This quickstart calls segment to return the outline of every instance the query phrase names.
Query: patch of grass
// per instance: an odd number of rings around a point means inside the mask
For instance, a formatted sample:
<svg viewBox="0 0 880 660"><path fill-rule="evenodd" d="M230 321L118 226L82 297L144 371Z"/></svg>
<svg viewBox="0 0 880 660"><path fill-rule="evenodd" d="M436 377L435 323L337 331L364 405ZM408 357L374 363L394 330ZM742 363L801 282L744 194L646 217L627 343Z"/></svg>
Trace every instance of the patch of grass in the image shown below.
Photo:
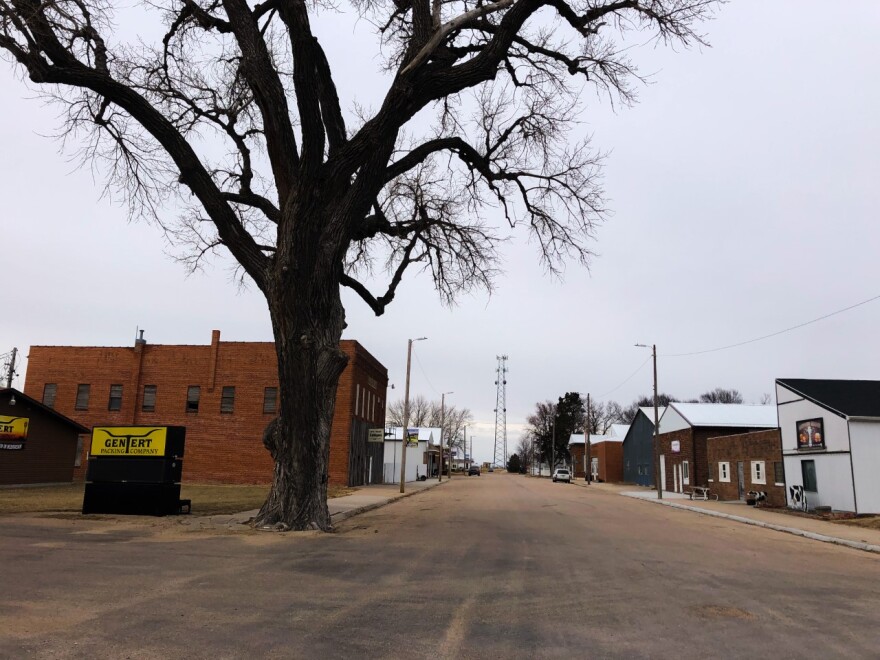
<svg viewBox="0 0 880 660"><path fill-rule="evenodd" d="M231 514L260 508L268 495L270 485L221 485L191 484L183 483L181 490L181 498L192 500L192 514L200 516ZM0 514L59 512L79 512L82 508L84 489L84 483L72 483L59 485L0 489ZM328 489L328 498L340 497L354 493L357 489L330 485Z"/></svg>
<svg viewBox="0 0 880 660"><path fill-rule="evenodd" d="M843 520L838 520L832 521L838 524L860 527L864 528L880 530L880 516L870 515L872 516L864 516Z"/></svg>
<svg viewBox="0 0 880 660"><path fill-rule="evenodd" d="M0 489L0 514L21 513L81 511L82 507L84 487L83 482L57 485L34 487L8 488Z"/></svg>

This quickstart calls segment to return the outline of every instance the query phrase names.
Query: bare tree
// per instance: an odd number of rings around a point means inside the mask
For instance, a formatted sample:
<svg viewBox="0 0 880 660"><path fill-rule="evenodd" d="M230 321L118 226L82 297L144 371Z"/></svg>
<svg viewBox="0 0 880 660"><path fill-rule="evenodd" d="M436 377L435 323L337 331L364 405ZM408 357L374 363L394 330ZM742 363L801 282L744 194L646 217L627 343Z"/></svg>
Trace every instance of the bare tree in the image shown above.
<svg viewBox="0 0 880 660"><path fill-rule="evenodd" d="M424 395L417 395L410 398L409 405L409 427L425 427L432 425L428 423L431 413L432 405ZM404 399L399 399L389 404L386 416L386 422L393 426L402 426L404 422Z"/></svg>
<svg viewBox="0 0 880 660"><path fill-rule="evenodd" d="M535 443L528 433L524 433L519 439L515 451L521 458L523 465L528 473L530 473L535 459Z"/></svg>
<svg viewBox="0 0 880 660"><path fill-rule="evenodd" d="M281 394L278 419L263 436L275 464L272 489L254 524L282 529L331 528L326 500L330 432L337 384L347 360L338 344L346 324L340 289L348 286L379 316L394 298L405 271L426 270L444 302L476 287L492 290L504 224L525 224L547 270L558 273L567 257L586 263L595 223L604 215L598 156L586 141L569 140L585 85L627 104L633 99L632 81L639 79L627 56L633 35L686 45L701 41L695 26L712 11L713 0L453 0L357 0L353 9L377 26L378 54L390 77L379 108L349 113L341 105L330 63L311 26L316 21L332 19L345 5L297 0L155 0L144 5L142 21L164 20L164 35L153 43L121 40L112 4L101 0L0 0L0 48L34 85L63 105L65 136L83 144L83 160L106 171L110 184L125 193L134 215L154 217L175 241L193 249L186 257L194 268L211 252L226 249L267 299L276 347ZM388 278L378 293L373 287L384 270ZM351 58L370 59L377 53L351 53Z"/></svg>
<svg viewBox="0 0 880 660"><path fill-rule="evenodd" d="M470 410L466 408L459 409L453 404L447 404L443 415L441 408L441 402L430 401L421 394L410 398L410 412L409 423L410 427L429 427L440 428L442 420L444 442L452 442L451 446L463 447L463 428L473 422L473 416ZM400 399L389 404L386 417L389 424L396 426L403 426L403 420L404 400Z"/></svg>
<svg viewBox="0 0 880 660"><path fill-rule="evenodd" d="M769 393L763 393L760 398L759 404L764 405L769 405L773 404L773 396Z"/></svg>
<svg viewBox="0 0 880 660"><path fill-rule="evenodd" d="M743 398L739 391L735 389L728 389L717 387L716 388L700 395L699 402L706 403L728 403L739 404L743 403Z"/></svg>

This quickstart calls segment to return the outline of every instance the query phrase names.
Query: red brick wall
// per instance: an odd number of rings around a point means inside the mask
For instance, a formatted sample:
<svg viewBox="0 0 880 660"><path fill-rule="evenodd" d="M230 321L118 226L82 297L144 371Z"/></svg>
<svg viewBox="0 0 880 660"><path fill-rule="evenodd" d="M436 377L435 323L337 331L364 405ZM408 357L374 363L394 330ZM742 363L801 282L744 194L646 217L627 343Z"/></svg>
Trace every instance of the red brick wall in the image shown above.
<svg viewBox="0 0 880 660"><path fill-rule="evenodd" d="M584 462L585 444L578 444L569 446L573 467L573 478L580 479L584 479L585 475L584 466Z"/></svg>
<svg viewBox="0 0 880 660"><path fill-rule="evenodd" d="M694 470L695 466L694 441L694 428L688 428L668 433L664 433L657 436L659 451L655 448L655 465L659 465L659 455L665 455L665 483L662 488L667 491L674 491L674 482L675 466L680 466L684 461L688 461L690 476L689 486L704 485L695 480L696 474ZM677 440L680 444L680 452L672 453L672 442ZM685 486L685 490L689 487Z"/></svg>
<svg viewBox="0 0 880 660"><path fill-rule="evenodd" d="M264 388L278 386L276 356L272 342L220 342L220 331L213 331L212 345L137 345L132 348L31 346L24 393L41 401L45 383L57 383L55 410L86 426L142 424L180 425L187 427L187 435L183 479L190 482L261 483L271 482L273 464L261 441L263 430L274 414L263 412ZM356 384L384 402L375 424L383 425L387 372L384 367L354 340L341 341L340 347L350 358L338 385L336 407L331 433L329 479L332 484L347 485L351 419L354 415ZM85 412L74 409L78 383L91 384L89 407ZM157 385L155 413L141 411L144 385ZM235 386L234 412L229 414L219 412L223 386ZM123 384L122 410L108 411L110 384ZM201 387L198 413L186 412L187 388L193 384ZM84 478L85 460L74 476ZM363 411L359 418L373 411Z"/></svg>
<svg viewBox="0 0 880 660"><path fill-rule="evenodd" d="M707 451L710 473L709 478L713 480L709 484L712 493L718 494L721 500L738 500L738 477L737 462L742 461L744 478L743 491L746 495L750 490L767 492L767 503L774 506L786 506L785 486L775 486L774 476L774 462L782 462L781 443L780 433L778 429L709 438L707 444ZM765 484L752 483L751 461L765 461ZM728 462L730 466L730 482L719 482L719 462Z"/></svg>
<svg viewBox="0 0 880 660"><path fill-rule="evenodd" d="M623 481L623 451L622 442L605 441L595 446L599 451L599 479L603 482L619 483Z"/></svg>

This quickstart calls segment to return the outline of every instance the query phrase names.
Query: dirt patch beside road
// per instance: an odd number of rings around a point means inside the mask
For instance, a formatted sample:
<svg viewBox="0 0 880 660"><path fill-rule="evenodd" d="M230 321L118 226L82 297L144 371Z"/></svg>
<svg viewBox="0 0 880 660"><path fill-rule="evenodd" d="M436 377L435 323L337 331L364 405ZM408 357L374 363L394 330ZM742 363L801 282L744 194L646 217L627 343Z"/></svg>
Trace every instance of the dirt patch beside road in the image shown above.
<svg viewBox="0 0 880 660"><path fill-rule="evenodd" d="M82 508L84 483L73 483L47 486L11 488L0 489L0 515L22 513L79 513ZM259 508L265 500L269 489L269 485L221 485L183 484L181 490L181 498L192 500L192 514L196 516L206 516L231 514ZM328 498L340 497L353 493L357 489L334 486L328 489Z"/></svg>

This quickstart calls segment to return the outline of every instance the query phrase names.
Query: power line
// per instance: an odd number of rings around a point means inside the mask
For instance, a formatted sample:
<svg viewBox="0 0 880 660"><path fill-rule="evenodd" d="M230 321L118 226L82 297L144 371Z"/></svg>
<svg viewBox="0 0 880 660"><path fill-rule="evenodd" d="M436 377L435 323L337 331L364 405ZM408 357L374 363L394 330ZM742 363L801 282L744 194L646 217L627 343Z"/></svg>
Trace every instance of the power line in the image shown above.
<svg viewBox="0 0 880 660"><path fill-rule="evenodd" d="M811 320L769 334L744 341L724 346L698 351L674 354L664 354L659 357L678 357L700 355L729 349L753 343L777 336L809 325L856 308L876 300L880 299L880 294L870 298Z"/></svg>
<svg viewBox="0 0 880 660"><path fill-rule="evenodd" d="M614 388L603 394L596 396L596 399L601 399L613 393L622 387L634 377L652 358L650 355L635 371L622 382Z"/></svg>
<svg viewBox="0 0 880 660"><path fill-rule="evenodd" d="M415 353L415 358L420 371L428 384L431 390L433 390L435 394L440 395L439 391L434 387L430 380L427 376L422 364L421 363L419 358L418 353Z"/></svg>

